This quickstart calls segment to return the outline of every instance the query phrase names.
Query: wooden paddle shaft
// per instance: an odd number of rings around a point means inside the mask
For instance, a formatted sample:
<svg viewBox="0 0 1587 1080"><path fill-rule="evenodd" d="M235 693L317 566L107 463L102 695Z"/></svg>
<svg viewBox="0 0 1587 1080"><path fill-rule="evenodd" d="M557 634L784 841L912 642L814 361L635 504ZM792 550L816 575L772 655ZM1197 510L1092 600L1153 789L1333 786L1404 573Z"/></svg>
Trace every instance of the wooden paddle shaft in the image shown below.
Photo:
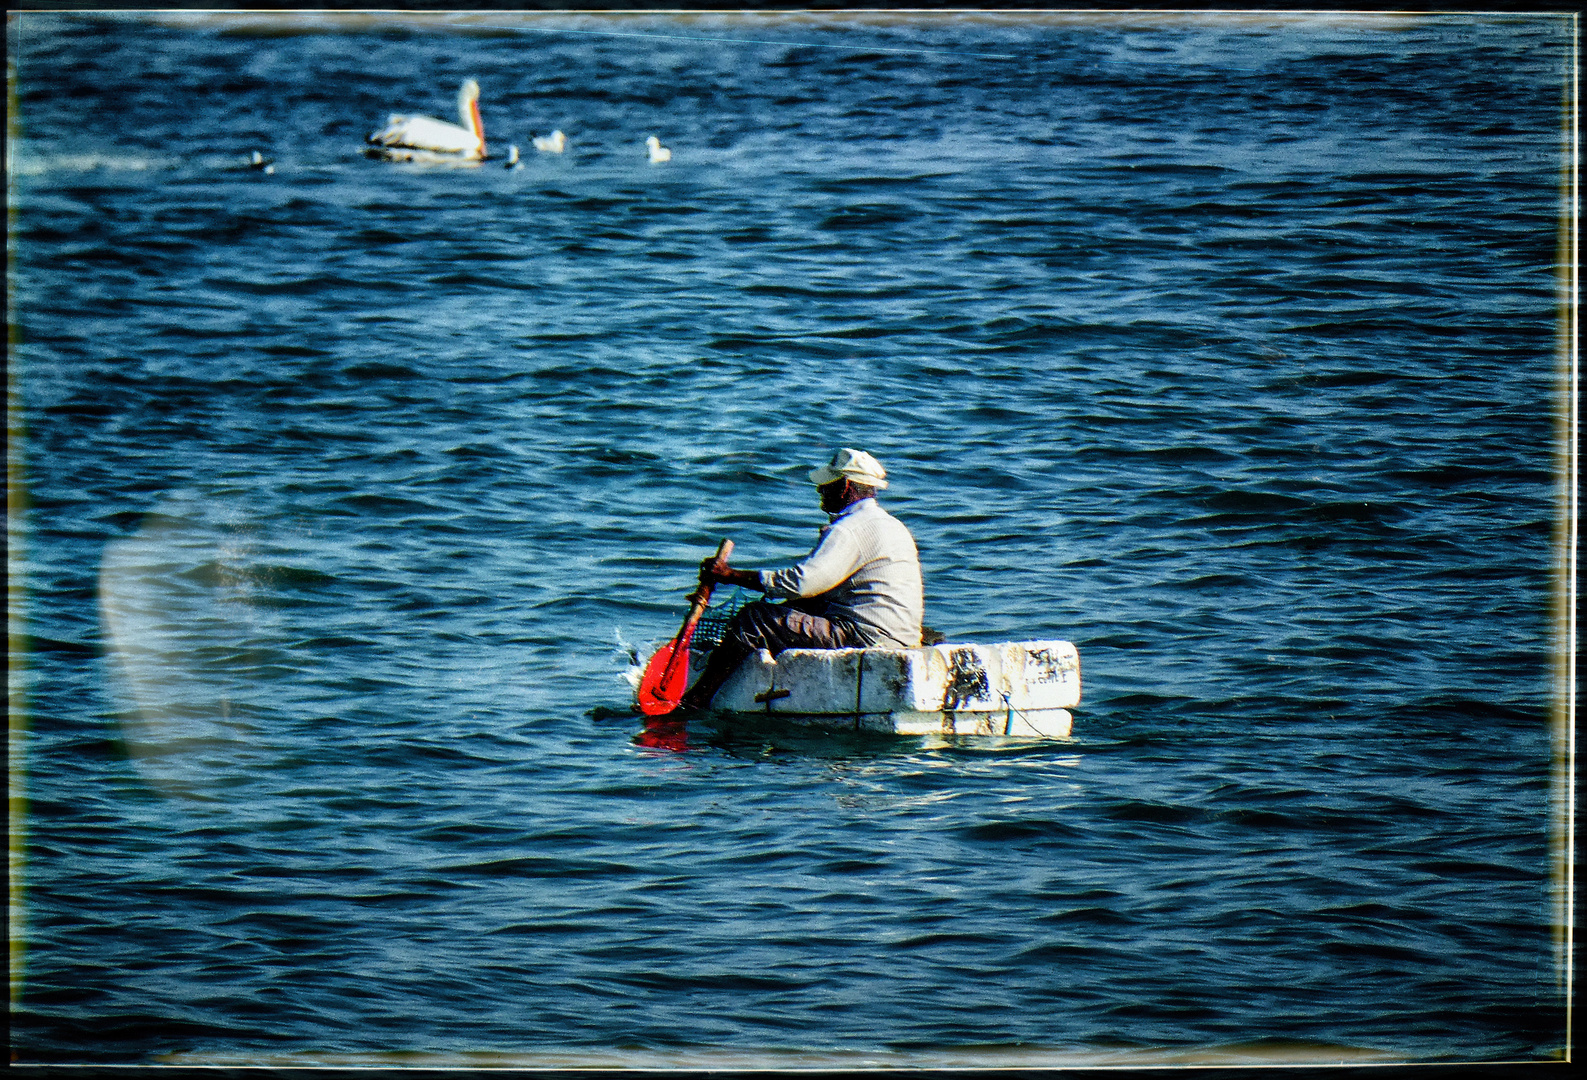
<svg viewBox="0 0 1587 1080"><path fill-rule="evenodd" d="M688 640L695 625L704 612L714 590L714 582L702 582L691 596L691 608L679 636L679 640ZM730 557L734 546L732 540L724 538L717 549L714 560L718 564L725 563Z"/></svg>
<svg viewBox="0 0 1587 1080"><path fill-rule="evenodd" d="M691 608L672 646L672 651L666 662L660 682L665 686L681 661L687 669L687 655L693 632L707 605L712 594L714 583L709 581L701 583L691 596ZM719 546L715 556L715 562L721 563L727 560L733 549L733 541L724 538Z"/></svg>

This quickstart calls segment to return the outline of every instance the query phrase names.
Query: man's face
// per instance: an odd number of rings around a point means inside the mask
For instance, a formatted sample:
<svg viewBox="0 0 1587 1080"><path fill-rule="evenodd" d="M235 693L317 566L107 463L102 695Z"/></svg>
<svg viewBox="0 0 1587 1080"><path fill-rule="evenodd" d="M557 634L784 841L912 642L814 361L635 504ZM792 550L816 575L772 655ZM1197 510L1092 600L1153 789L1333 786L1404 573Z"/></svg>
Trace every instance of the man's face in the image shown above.
<svg viewBox="0 0 1587 1080"><path fill-rule="evenodd" d="M821 509L825 512L831 514L839 512L845 505L847 490L847 479L841 478L830 483L818 487Z"/></svg>

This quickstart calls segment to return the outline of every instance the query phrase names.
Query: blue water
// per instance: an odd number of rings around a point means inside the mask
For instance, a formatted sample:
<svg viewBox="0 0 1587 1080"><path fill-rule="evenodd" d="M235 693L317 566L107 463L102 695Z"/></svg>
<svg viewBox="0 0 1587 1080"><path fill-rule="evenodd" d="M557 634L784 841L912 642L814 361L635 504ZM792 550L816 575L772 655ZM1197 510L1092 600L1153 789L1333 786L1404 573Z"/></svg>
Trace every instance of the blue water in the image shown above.
<svg viewBox="0 0 1587 1080"><path fill-rule="evenodd" d="M1532 1060L1564 1053L1560 864L1565 483L1560 221L1573 24L1563 16L419 16L108 16L13 14L10 518L14 1061L111 1063L793 1065ZM831 736L706 722L659 737L631 712L624 669L677 629L697 561L730 536L742 566L784 566L808 549L822 520L804 472L842 444L869 449L891 473L883 503L915 531L926 572L927 622L959 641L1068 638L1081 650L1085 694L1068 741ZM361 157L362 138L395 110L451 117L460 80L477 78L492 159L476 170L397 166ZM560 157L527 149L554 127L570 138ZM646 162L647 134L674 148L667 165Z"/></svg>

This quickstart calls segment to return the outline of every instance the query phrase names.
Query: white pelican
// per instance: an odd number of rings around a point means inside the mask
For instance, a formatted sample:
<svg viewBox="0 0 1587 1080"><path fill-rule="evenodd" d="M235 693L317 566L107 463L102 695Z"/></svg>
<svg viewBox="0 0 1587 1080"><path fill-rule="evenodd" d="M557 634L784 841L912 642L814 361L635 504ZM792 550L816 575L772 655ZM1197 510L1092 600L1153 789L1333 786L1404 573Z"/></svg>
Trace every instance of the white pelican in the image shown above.
<svg viewBox="0 0 1587 1080"><path fill-rule="evenodd" d="M404 116L394 114L389 117L386 127L369 135L367 141L377 147L371 154L391 160L422 161L477 161L486 157L486 144L478 106L479 86L472 78L461 85L458 97L458 106L461 125L453 124L422 115Z"/></svg>
<svg viewBox="0 0 1587 1080"><path fill-rule="evenodd" d="M549 137L541 137L537 136L533 138L533 145L536 150L542 152L561 153L565 150L566 141L564 133L560 130L554 130Z"/></svg>
<svg viewBox="0 0 1587 1080"><path fill-rule="evenodd" d="M657 163L669 161L672 155L670 148L663 147L657 137L652 135L645 140L648 148L650 162Z"/></svg>

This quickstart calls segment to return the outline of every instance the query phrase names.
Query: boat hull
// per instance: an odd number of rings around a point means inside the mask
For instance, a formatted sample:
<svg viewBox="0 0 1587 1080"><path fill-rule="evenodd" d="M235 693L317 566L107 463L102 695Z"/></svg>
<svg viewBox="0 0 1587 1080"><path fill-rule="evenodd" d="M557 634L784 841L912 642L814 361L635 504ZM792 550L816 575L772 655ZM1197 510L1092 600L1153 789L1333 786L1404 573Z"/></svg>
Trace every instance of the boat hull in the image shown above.
<svg viewBox="0 0 1587 1080"><path fill-rule="evenodd" d="M821 728L914 734L991 735L1065 739L1073 731L1070 711L1080 700L1080 658L1073 644L1057 639L994 644L950 643L912 649L790 649L774 657L764 649L748 658L712 698L713 711L773 718ZM697 673L696 662L691 664L691 680Z"/></svg>

